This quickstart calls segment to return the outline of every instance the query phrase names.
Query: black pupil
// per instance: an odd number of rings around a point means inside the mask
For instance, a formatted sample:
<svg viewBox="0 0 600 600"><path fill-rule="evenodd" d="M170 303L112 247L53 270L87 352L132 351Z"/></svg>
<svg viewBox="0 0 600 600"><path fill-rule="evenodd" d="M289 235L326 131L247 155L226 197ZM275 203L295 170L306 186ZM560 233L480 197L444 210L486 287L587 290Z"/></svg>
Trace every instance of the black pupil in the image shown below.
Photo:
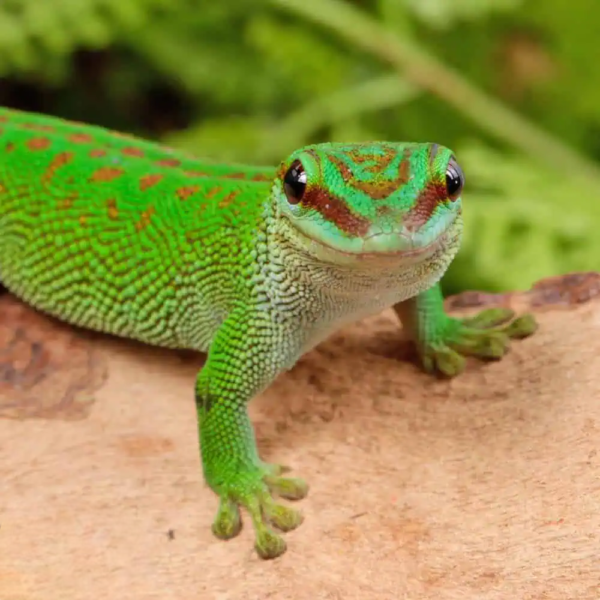
<svg viewBox="0 0 600 600"><path fill-rule="evenodd" d="M300 161L296 160L292 164L284 176L284 190L289 202L293 204L297 204L302 200L306 187L307 176Z"/></svg>
<svg viewBox="0 0 600 600"><path fill-rule="evenodd" d="M460 194L464 186L464 175L461 168L453 158L449 163L446 173L446 182L447 192L450 198L456 199Z"/></svg>

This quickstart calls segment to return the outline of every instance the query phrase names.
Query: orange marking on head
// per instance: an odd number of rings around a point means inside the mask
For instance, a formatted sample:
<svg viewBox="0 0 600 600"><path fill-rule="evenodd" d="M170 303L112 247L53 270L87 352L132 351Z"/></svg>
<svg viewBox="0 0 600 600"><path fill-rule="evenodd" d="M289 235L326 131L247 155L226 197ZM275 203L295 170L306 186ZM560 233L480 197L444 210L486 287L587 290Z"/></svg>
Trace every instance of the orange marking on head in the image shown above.
<svg viewBox="0 0 600 600"><path fill-rule="evenodd" d="M382 175L373 177L370 181L361 181L357 179L346 162L334 156L329 159L337 168L344 181L356 189L365 193L373 200L382 200L388 197L402 186L407 183L409 174L408 169L408 157L402 159L397 176L392 179L386 179ZM349 154L354 161L361 163L373 160L374 164L363 167L365 171L375 174L383 172L390 164L395 155L394 153L388 152L382 155L362 155L354 152Z"/></svg>
<svg viewBox="0 0 600 600"><path fill-rule="evenodd" d="M191 196L199 191L200 187L199 185L190 185L192 186L187 186L179 188L175 191L180 200L187 200Z"/></svg>
<svg viewBox="0 0 600 600"><path fill-rule="evenodd" d="M162 166L172 167L176 167L181 165L181 161L177 159L173 158L165 158L167 159L162 159L158 160L156 164Z"/></svg>
<svg viewBox="0 0 600 600"><path fill-rule="evenodd" d="M32 151L43 150L47 149L50 145L50 140L47 138L33 138L27 141L27 145L28 149Z"/></svg>
<svg viewBox="0 0 600 600"><path fill-rule="evenodd" d="M154 206L149 206L146 210L141 213L140 219L135 225L137 232L142 230L150 225L152 215L156 212Z"/></svg>
<svg viewBox="0 0 600 600"><path fill-rule="evenodd" d="M111 198L106 201L106 203L108 211L108 215L109 219L113 220L117 220L119 212L116 204L116 200L115 198Z"/></svg>
<svg viewBox="0 0 600 600"><path fill-rule="evenodd" d="M145 191L151 187L159 183L165 176L161 174L148 174L140 178L140 190Z"/></svg>
<svg viewBox="0 0 600 600"><path fill-rule="evenodd" d="M144 151L134 146L129 146L121 149L122 154L129 156L142 157L145 155Z"/></svg>
<svg viewBox="0 0 600 600"><path fill-rule="evenodd" d="M1 182L0 185L0 194L6 193L7 189Z"/></svg>
<svg viewBox="0 0 600 600"><path fill-rule="evenodd" d="M224 208L228 207L239 194L239 190L235 190L226 195L224 198L219 201L218 206L220 208Z"/></svg>
<svg viewBox="0 0 600 600"><path fill-rule="evenodd" d="M79 218L79 222L81 226L86 226L87 224L87 216L85 215L80 215Z"/></svg>
<svg viewBox="0 0 600 600"><path fill-rule="evenodd" d="M376 210L377 216L382 217L389 216L393 211L391 207L388 205L385 204L377 206Z"/></svg>
<svg viewBox="0 0 600 600"><path fill-rule="evenodd" d="M362 153L357 148L346 153L347 155L352 161L362 165L364 170L372 174L376 174L386 169L397 155L395 150L384 146L382 154Z"/></svg>
<svg viewBox="0 0 600 600"><path fill-rule="evenodd" d="M93 182L108 182L113 180L119 177L124 174L124 169L117 167L103 166L105 167L101 167L92 173L89 180Z"/></svg>
<svg viewBox="0 0 600 600"><path fill-rule="evenodd" d="M7 152L12 152L15 148L15 143L10 141L6 143L5 150Z"/></svg>
<svg viewBox="0 0 600 600"><path fill-rule="evenodd" d="M405 149L402 161L401 159L398 175L398 180L402 185L408 182L410 178L410 159L409 152Z"/></svg>
<svg viewBox="0 0 600 600"><path fill-rule="evenodd" d="M259 182L262 181L269 181L270 179L271 178L263 174L256 174L250 179L253 181Z"/></svg>
<svg viewBox="0 0 600 600"><path fill-rule="evenodd" d="M91 143L95 140L92 135L85 133L74 133L68 136L68 140L73 143L82 144Z"/></svg>
<svg viewBox="0 0 600 600"><path fill-rule="evenodd" d="M3 123L8 121L8 117L4 116L0 116L0 122L2 122Z"/></svg>
<svg viewBox="0 0 600 600"><path fill-rule="evenodd" d="M105 150L101 149L93 149L89 152L89 156L95 158L106 156L107 152Z"/></svg>
<svg viewBox="0 0 600 600"><path fill-rule="evenodd" d="M55 156L50 163L45 173L43 174L42 179L46 181L50 180L53 176L58 168L67 164L73 160L74 156L74 152L61 152Z"/></svg>

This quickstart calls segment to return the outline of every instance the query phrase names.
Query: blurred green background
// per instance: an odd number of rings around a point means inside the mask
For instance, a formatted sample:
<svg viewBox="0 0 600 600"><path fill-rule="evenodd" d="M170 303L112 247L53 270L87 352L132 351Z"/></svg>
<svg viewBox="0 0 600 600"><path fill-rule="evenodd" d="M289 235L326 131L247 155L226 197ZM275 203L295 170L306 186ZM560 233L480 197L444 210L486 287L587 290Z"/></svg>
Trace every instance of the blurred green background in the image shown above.
<svg viewBox="0 0 600 600"><path fill-rule="evenodd" d="M541 277L578 270L598 270L600 258L600 62L597 57L600 8L596 0L255 0L0 0L0 104L94 123L159 140L205 157L261 164L276 163L293 148L310 142L377 139L436 141L454 149L466 173L464 245L445 281L446 292L477 288L491 290L524 289Z"/></svg>

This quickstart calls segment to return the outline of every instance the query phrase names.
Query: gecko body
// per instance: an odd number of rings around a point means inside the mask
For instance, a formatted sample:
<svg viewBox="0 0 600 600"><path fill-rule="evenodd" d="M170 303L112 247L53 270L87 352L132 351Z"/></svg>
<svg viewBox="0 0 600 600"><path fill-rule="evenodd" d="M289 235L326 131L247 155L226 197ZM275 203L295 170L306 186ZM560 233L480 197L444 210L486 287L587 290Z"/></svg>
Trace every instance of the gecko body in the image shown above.
<svg viewBox="0 0 600 600"><path fill-rule="evenodd" d="M285 552L285 539L274 530L289 531L302 523L302 513L275 500L277 495L294 501L305 496L309 486L301 479L281 476L286 468L261 461L245 405L304 353L345 324L392 306L418 348L425 369L455 376L463 369L465 354L497 359L506 353L510 338L525 337L536 329L531 315L515 318L510 310L493 309L466 320L449 317L444 311L439 282L459 248L462 230L462 193L465 177L452 151L438 144L379 142L347 144L321 143L296 150L276 167L213 164L160 145L93 126L0 107L0 281L25 303L69 323L163 347L192 349L209 353L207 362L198 375L195 390L203 470L206 481L221 500L212 531L224 540L235 536L241 529L240 506L249 513L256 535L255 549L262 558L273 558Z"/></svg>

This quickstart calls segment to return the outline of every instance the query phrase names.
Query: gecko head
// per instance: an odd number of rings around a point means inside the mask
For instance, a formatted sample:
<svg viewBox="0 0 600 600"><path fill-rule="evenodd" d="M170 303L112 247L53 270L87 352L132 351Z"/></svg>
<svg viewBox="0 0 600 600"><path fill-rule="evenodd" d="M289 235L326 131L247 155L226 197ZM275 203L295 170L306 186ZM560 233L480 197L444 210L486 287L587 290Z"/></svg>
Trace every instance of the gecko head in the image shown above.
<svg viewBox="0 0 600 600"><path fill-rule="evenodd" d="M289 236L294 236L315 252L339 253L357 258L393 256L397 259L418 260L433 254L446 244L453 254L458 247L462 227L461 212L461 195L464 184L464 175L452 151L435 143L409 143L372 142L350 144L328 143L311 145L295 152L281 164L274 185L278 214L282 217Z"/></svg>

